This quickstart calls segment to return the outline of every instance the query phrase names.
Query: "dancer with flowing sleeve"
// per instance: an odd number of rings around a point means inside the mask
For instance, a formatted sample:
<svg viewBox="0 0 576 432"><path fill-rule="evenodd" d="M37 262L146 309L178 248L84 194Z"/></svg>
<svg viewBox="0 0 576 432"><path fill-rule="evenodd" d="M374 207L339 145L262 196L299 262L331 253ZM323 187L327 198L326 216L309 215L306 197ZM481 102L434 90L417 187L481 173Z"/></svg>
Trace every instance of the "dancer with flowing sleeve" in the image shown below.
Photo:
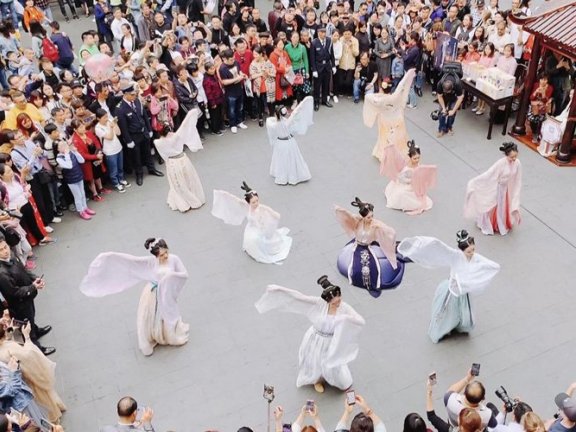
<svg viewBox="0 0 576 432"><path fill-rule="evenodd" d="M468 333L473 329L475 324L470 301L470 294L481 294L500 270L500 265L475 252L475 241L466 230L462 230L457 233L457 249L450 247L436 238L430 237L413 237L403 240L398 247L398 251L416 263L426 268L433 268L446 267L450 268L450 277L438 285L432 305L432 315L429 330L429 336L434 343L438 343L442 338L454 330L460 333Z"/></svg>
<svg viewBox="0 0 576 432"><path fill-rule="evenodd" d="M362 202L357 196L351 205L358 208L359 215L355 215L336 205L335 210L337 220L349 236L353 237L346 245L338 256L337 266L340 273L348 278L350 285L366 289L374 297L379 297L383 289L393 288L401 283L404 272L404 264L403 257L397 257L396 250L396 231L373 217L374 206L370 203Z"/></svg>
<svg viewBox="0 0 576 432"><path fill-rule="evenodd" d="M267 206L260 204L258 193L243 182L241 189L245 191L244 199L235 196L223 190L214 190L212 215L231 225L241 225L247 218L243 241L243 250L256 261L267 264L272 263L279 264L288 256L292 243L292 238L288 236L289 228L278 228L280 214Z"/></svg>
<svg viewBox="0 0 576 432"><path fill-rule="evenodd" d="M325 275L318 280L323 289L321 296L307 296L298 291L276 285L269 285L264 294L255 305L260 314L272 311L288 312L306 316L312 324L305 334L301 343L299 351L299 370L296 385L300 387L306 385L314 385L315 390L320 393L324 392L324 382L345 391L352 387L353 381L348 365L358 356L358 336L365 323L364 318L360 315L349 305L341 300L341 291L339 287L330 283Z"/></svg>
<svg viewBox="0 0 576 432"><path fill-rule="evenodd" d="M408 158L404 160L402 167L399 171L396 169L387 171L383 173L391 180L386 187L385 194L388 208L401 210L410 215L418 215L432 208L433 204L432 200L428 197L427 193L429 189L435 186L437 169L434 165L420 165L421 151L413 140L408 142Z"/></svg>
<svg viewBox="0 0 576 432"><path fill-rule="evenodd" d="M177 301L178 297L188 278L188 273L179 257L169 253L167 243L162 238L148 238L145 243L145 248L154 256L148 257L138 257L124 253L108 252L100 254L91 264L87 274L81 282L80 290L88 297L101 297L121 292L139 283L146 283L139 302L137 317L138 345L143 354L147 356L152 355L155 345L184 345L188 340L189 325L182 321Z"/></svg>
<svg viewBox="0 0 576 432"><path fill-rule="evenodd" d="M273 149L272 158L270 168L270 175L275 178L275 183L281 185L289 184L293 185L310 180L311 176L308 166L303 157L296 141L294 138L294 134L304 135L309 126L313 124L313 98L309 95L296 107L289 117L287 107L280 105L275 108L275 117L269 117L266 122L269 141Z"/></svg>
<svg viewBox="0 0 576 432"><path fill-rule="evenodd" d="M172 133L167 126L161 133L162 137L155 140L155 147L166 162L166 169L169 186L167 201L170 208L182 212L201 207L206 201L201 181L193 165L184 150L185 145L193 152L203 149L200 137L197 130L196 125L199 114L198 108L189 111L184 120L177 131Z"/></svg>
<svg viewBox="0 0 576 432"><path fill-rule="evenodd" d="M493 235L495 232L505 236L514 224L518 225L521 221L520 212L520 194L522 183L522 169L518 154L517 144L506 142L499 149L506 155L500 159L485 172L469 181L467 188L464 210L464 216L469 219L474 219L484 235Z"/></svg>
<svg viewBox="0 0 576 432"><path fill-rule="evenodd" d="M372 127L377 120L378 127L378 140L373 150L372 155L381 161L381 172L388 169L387 167L396 165L402 162L407 151L408 134L406 129L405 118L405 109L408 99L409 91L415 76L415 69L409 69L404 76L392 94L378 93L370 94L365 96L363 111L363 118L365 126Z"/></svg>

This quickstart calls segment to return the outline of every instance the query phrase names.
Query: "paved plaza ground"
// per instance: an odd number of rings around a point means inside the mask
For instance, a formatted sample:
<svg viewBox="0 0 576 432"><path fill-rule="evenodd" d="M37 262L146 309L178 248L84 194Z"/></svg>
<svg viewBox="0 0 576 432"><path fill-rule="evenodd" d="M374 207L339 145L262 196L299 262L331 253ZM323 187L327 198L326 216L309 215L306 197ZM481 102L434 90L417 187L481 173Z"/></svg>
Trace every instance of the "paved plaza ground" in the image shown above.
<svg viewBox="0 0 576 432"><path fill-rule="evenodd" d="M472 361L481 363L481 378L489 390L488 399L497 402L492 390L501 385L530 403L545 418L555 413L554 396L574 381L575 295L573 273L576 260L576 233L573 220L576 208L576 169L557 167L523 146L519 149L525 178L522 193L522 225L506 237L484 237L461 213L466 182L501 157L498 148L504 138L496 128L491 141L486 141L487 115L480 118L465 110L458 113L454 137L435 138L435 124L429 116L433 103L428 90L417 109L407 111L409 134L422 149L423 162L439 165L438 187L431 193L435 208L416 218L386 208L383 191L387 180L378 175L378 162L370 156L377 132L362 126L361 106L344 99L332 109L321 108L309 133L297 140L314 176L310 182L296 186L276 186L268 173L271 152L265 130L250 121L248 130L218 138L208 137L204 150L190 156L202 180L209 202L215 187L239 194L242 179L258 191L262 202L282 213L282 225L289 227L295 243L283 266L258 264L241 251L242 227L227 226L210 215L211 203L185 214L170 211L165 202L168 186L165 178L145 177L143 187L134 186L124 195L114 194L91 206L99 213L88 223L69 213L56 229L57 244L38 249L38 274L45 273L47 288L37 298L38 322L55 327L43 343L56 346L58 389L68 406L63 423L70 432L89 431L115 421L115 405L120 396L129 395L154 408L156 431L234 431L243 424L264 432L267 406L261 395L264 382L276 386L277 403L283 405L290 422L307 399L315 399L327 430L333 429L342 411L344 395L333 390L317 396L311 388L295 389L298 345L309 324L303 316L256 313L254 303L271 282L316 295L321 292L315 280L324 273L343 287L343 297L368 321L361 335L359 357L351 366L357 393L364 395L392 432L400 430L405 414L415 411L424 414L426 375L435 369L438 375L437 396L466 373ZM408 264L402 285L375 300L362 290L350 286L335 268L338 252L349 239L334 219L333 204L345 206L356 196L375 204L375 216L395 228L399 239L414 235L431 235L455 245L455 231L464 227L476 235L477 251L501 264L501 271L484 295L472 299L478 326L470 335L447 339L436 345L426 337L431 303L436 285L448 274L447 270L432 271ZM85 298L77 287L91 260L102 251L118 251L145 256L144 239L161 235L186 265L191 276L180 298L181 313L191 329L189 343L181 348L161 347L148 359L137 348L135 321L140 288L103 299ZM88 18L69 31L78 42L81 30L94 26Z"/></svg>

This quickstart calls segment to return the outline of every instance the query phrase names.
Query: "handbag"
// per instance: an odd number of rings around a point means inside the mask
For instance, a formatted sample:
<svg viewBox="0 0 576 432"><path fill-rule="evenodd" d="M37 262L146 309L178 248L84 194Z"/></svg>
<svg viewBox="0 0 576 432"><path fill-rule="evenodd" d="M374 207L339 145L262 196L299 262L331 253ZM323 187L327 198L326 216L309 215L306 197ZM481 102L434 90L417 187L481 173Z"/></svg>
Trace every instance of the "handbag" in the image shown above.
<svg viewBox="0 0 576 432"><path fill-rule="evenodd" d="M291 86L290 82L284 77L286 76L281 76L280 81L280 87L283 89L285 89Z"/></svg>
<svg viewBox="0 0 576 432"><path fill-rule="evenodd" d="M20 243L21 239L20 234L13 228L9 226L0 226L0 231L4 236L5 240L9 247L14 247L18 245Z"/></svg>
<svg viewBox="0 0 576 432"><path fill-rule="evenodd" d="M36 174L38 175L38 179L41 184L47 184L52 183L52 182L57 180L57 179L56 175L45 168L43 168Z"/></svg>

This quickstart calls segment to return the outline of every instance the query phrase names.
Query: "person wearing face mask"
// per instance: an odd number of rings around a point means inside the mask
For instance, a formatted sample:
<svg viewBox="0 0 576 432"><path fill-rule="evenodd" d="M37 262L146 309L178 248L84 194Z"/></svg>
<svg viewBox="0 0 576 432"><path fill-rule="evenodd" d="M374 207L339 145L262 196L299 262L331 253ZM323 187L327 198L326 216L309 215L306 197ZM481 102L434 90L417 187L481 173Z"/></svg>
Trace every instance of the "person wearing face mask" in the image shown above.
<svg viewBox="0 0 576 432"><path fill-rule="evenodd" d="M474 219L484 235L493 235L495 232L505 236L514 224L518 225L521 221L520 212L520 193L522 185L522 167L518 155L517 145L511 142L506 142L499 148L504 155L486 171L468 182L464 211L464 216L469 219Z"/></svg>
<svg viewBox="0 0 576 432"><path fill-rule="evenodd" d="M436 290L432 306L432 316L428 333L433 343L437 343L454 330L459 333L469 333L474 327L475 323L473 317L470 300L470 294L481 294L500 270L500 265L475 252L476 248L474 238L465 230L461 230L456 233L457 241L457 249L449 246L436 238L420 236L404 239L398 246L397 251L415 263L427 268L450 267L450 277L439 284Z"/></svg>
<svg viewBox="0 0 576 432"><path fill-rule="evenodd" d="M141 295L137 315L138 346L145 356L152 355L155 345L168 345L177 346L184 345L188 340L189 325L183 322L177 302L177 298L187 281L188 273L179 257L170 253L166 241L161 238L148 238L143 245L153 257L138 257L124 253L108 252L99 254L90 266L80 285L81 292L89 297L102 297L124 291L139 283L146 283Z"/></svg>
<svg viewBox="0 0 576 432"><path fill-rule="evenodd" d="M304 335L299 351L299 370L296 383L297 387L311 384L318 393L323 393L325 383L344 391L351 389L353 384L353 379L348 364L357 357L358 351L357 338L365 323L365 319L349 305L343 301L340 287L332 284L325 275L318 279L317 283L323 288L320 297L305 295L295 290L276 285L268 285L264 294L255 304L257 311L262 314L271 311L277 311L288 312L306 316L312 324Z"/></svg>

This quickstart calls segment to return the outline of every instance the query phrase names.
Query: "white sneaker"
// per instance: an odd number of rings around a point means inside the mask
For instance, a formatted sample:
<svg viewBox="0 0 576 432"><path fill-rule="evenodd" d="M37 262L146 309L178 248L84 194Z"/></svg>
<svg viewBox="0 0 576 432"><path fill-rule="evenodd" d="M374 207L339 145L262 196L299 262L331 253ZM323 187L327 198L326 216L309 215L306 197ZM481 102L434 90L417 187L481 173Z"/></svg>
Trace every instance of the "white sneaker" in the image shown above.
<svg viewBox="0 0 576 432"><path fill-rule="evenodd" d="M239 127L242 129L246 129L249 127L242 122L238 124L238 128Z"/></svg>
<svg viewBox="0 0 576 432"><path fill-rule="evenodd" d="M124 180L120 180L120 184L126 188L131 187L131 185L128 181Z"/></svg>
<svg viewBox="0 0 576 432"><path fill-rule="evenodd" d="M58 217L54 216L52 222L55 223L61 223L61 221L62 221L60 217Z"/></svg>
<svg viewBox="0 0 576 432"><path fill-rule="evenodd" d="M415 105L407 104L407 107L411 109L414 109L418 107Z"/></svg>
<svg viewBox="0 0 576 432"><path fill-rule="evenodd" d="M333 97L333 102L335 103L339 103L338 97L335 95Z"/></svg>
<svg viewBox="0 0 576 432"><path fill-rule="evenodd" d="M119 185L115 185L117 186L115 187L117 191L121 193L125 193L126 191L125 187L121 184L117 184Z"/></svg>
<svg viewBox="0 0 576 432"><path fill-rule="evenodd" d="M47 233L51 233L55 230L53 228L49 226L45 226L45 230Z"/></svg>
<svg viewBox="0 0 576 432"><path fill-rule="evenodd" d="M236 126L232 126L231 128L231 132L234 134L236 134L238 130Z"/></svg>

